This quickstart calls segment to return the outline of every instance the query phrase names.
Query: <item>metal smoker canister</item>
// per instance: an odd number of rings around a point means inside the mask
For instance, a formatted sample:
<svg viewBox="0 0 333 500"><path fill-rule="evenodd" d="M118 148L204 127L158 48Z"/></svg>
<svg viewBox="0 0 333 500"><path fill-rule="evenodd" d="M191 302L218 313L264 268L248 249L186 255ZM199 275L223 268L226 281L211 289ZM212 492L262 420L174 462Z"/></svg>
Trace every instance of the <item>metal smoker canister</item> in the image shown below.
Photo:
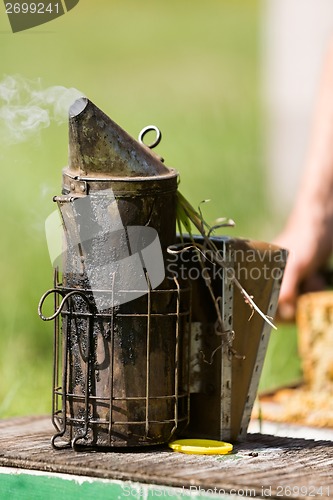
<svg viewBox="0 0 333 500"><path fill-rule="evenodd" d="M175 243L177 172L166 167L150 149L134 140L89 100L81 98L71 106L69 121L69 167L64 169L62 196L55 196L61 215L65 234L65 250L62 260L62 281L56 273L54 289L45 293L40 302L40 314L43 320L55 319L55 344L53 406L53 422L57 430L52 440L54 447L86 445L109 447L149 445L167 442L175 433L187 426L189 414L188 352L190 329L190 293L188 287L166 273L163 261L168 246ZM43 301L53 291L55 302L54 315L47 319L42 313Z"/></svg>

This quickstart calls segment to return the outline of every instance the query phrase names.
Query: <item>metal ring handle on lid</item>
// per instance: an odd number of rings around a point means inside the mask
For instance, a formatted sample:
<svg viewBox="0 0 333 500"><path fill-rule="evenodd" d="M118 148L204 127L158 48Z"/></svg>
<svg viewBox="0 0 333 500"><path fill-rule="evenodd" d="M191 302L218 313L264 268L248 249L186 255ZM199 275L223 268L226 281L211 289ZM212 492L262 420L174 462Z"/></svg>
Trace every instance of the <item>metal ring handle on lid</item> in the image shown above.
<svg viewBox="0 0 333 500"><path fill-rule="evenodd" d="M151 149L155 148L160 142L162 137L162 134L158 127L154 125L148 125L142 129L139 135L138 140L140 143L146 146ZM150 144L145 144L143 140L145 135L151 131L155 131L156 133L156 137L155 141Z"/></svg>

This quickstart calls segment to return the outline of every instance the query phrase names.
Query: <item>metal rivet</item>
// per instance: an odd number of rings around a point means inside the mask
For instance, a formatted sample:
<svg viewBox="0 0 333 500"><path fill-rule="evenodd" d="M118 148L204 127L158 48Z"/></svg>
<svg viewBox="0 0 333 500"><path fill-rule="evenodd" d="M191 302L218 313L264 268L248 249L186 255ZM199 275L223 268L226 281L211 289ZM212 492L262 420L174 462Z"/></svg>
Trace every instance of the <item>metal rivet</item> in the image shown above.
<svg viewBox="0 0 333 500"><path fill-rule="evenodd" d="M70 189L73 191L75 191L75 184L73 183L70 184Z"/></svg>
<svg viewBox="0 0 333 500"><path fill-rule="evenodd" d="M82 193L83 192L84 194L85 190L85 186L84 185L80 185L80 189Z"/></svg>

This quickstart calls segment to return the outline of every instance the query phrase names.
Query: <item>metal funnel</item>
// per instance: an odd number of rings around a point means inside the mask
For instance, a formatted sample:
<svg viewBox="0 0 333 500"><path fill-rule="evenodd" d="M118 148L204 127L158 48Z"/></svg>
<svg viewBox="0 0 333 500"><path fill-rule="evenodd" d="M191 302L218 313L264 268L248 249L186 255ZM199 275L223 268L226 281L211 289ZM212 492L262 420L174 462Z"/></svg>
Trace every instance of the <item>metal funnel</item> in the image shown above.
<svg viewBox="0 0 333 500"><path fill-rule="evenodd" d="M168 174L170 171L154 153L146 146L136 141L126 132L87 98L82 97L74 102L69 111L69 173L73 175L93 177L147 177Z"/></svg>

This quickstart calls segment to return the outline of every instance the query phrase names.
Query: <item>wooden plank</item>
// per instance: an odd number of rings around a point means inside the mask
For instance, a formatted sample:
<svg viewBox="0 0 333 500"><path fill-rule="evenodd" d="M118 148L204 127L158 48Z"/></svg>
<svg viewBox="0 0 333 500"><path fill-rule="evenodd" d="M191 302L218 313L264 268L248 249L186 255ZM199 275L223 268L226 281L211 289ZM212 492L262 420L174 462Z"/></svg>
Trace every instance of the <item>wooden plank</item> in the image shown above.
<svg viewBox="0 0 333 500"><path fill-rule="evenodd" d="M246 441L235 445L233 454L225 456L204 456L180 454L173 452L166 447L133 451L87 451L75 452L71 450L56 451L51 448L50 439L53 431L49 417L19 418L0 421L0 466L14 467L116 480L131 481L166 486L209 489L220 488L227 492L243 490L249 492L246 496L278 498L283 497L301 498L328 497L333 495L333 443L329 441L320 441L284 438L257 434L249 435Z"/></svg>

